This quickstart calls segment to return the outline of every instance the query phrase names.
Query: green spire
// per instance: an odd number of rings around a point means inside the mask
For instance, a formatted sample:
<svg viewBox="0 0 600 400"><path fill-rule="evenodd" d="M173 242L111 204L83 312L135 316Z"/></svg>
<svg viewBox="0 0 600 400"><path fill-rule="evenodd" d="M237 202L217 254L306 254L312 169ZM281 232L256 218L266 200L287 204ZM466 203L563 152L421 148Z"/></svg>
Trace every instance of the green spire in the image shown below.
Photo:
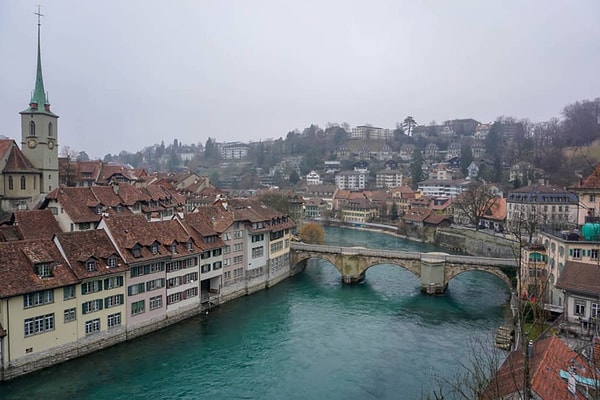
<svg viewBox="0 0 600 400"><path fill-rule="evenodd" d="M21 113L27 114L32 113L42 113L55 116L55 114L51 112L48 100L44 87L42 72L41 57L41 24L40 17L44 15L40 13L39 6L36 14L38 17L37 48L37 59L36 78L35 87L28 108Z"/></svg>
<svg viewBox="0 0 600 400"><path fill-rule="evenodd" d="M38 22L37 52L37 64L36 77L35 88L31 99L30 106L32 109L35 103L39 111L44 110L45 105L48 104L46 93L44 89L44 85L43 81L41 59L40 29L40 25Z"/></svg>

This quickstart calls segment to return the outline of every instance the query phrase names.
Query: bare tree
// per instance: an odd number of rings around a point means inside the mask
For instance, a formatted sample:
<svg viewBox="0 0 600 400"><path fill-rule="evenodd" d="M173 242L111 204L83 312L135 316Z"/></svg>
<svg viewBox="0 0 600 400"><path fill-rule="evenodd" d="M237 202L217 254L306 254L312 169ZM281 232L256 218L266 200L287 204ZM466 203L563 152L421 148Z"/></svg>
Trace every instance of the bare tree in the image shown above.
<svg viewBox="0 0 600 400"><path fill-rule="evenodd" d="M496 199L496 196L489 186L479 182L473 182L467 191L464 192L459 195L454 203L454 207L455 209L461 217L468 219L469 223L474 225L477 231L479 228L479 223L483 217L485 217L487 213L490 213Z"/></svg>

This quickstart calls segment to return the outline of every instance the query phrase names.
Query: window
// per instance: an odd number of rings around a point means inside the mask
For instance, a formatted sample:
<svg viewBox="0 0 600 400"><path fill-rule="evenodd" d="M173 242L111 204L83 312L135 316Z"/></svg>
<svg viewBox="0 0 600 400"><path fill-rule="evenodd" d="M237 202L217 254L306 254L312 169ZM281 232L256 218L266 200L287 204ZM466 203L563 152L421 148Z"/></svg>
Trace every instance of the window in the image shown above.
<svg viewBox="0 0 600 400"><path fill-rule="evenodd" d="M177 254L177 243L175 242L171 244L170 248L170 252L173 254Z"/></svg>
<svg viewBox="0 0 600 400"><path fill-rule="evenodd" d="M575 314L581 316L585 316L585 302L581 301L576 301L575 306Z"/></svg>
<svg viewBox="0 0 600 400"><path fill-rule="evenodd" d="M151 297L149 300L149 304L150 310L154 310L162 307L162 295L158 295L160 296Z"/></svg>
<svg viewBox="0 0 600 400"><path fill-rule="evenodd" d="M252 249L252 258L256 258L261 257L264 255L264 248L263 246L259 246Z"/></svg>
<svg viewBox="0 0 600 400"><path fill-rule="evenodd" d="M198 280L198 276L197 272L193 272L195 273L186 274L183 278L183 282L184 284L193 283Z"/></svg>
<svg viewBox="0 0 600 400"><path fill-rule="evenodd" d="M171 272L180 270L180 265L179 261L174 261L172 262L167 262L166 265L166 270L167 272Z"/></svg>
<svg viewBox="0 0 600 400"><path fill-rule="evenodd" d="M96 271L97 269L97 264L96 260L88 260L86 263L86 270L89 272Z"/></svg>
<svg viewBox="0 0 600 400"><path fill-rule="evenodd" d="M142 256L141 251L141 247L138 245L136 245L130 250L133 257L136 258L141 258Z"/></svg>
<svg viewBox="0 0 600 400"><path fill-rule="evenodd" d="M213 257L216 257L221 255L222 253L222 249L220 248L216 249L215 248L212 252Z"/></svg>
<svg viewBox="0 0 600 400"><path fill-rule="evenodd" d="M14 188L14 186L13 177L11 176L8 177L8 182L9 190L13 190Z"/></svg>
<svg viewBox="0 0 600 400"><path fill-rule="evenodd" d="M230 240L231 240L231 232L225 232L223 235L223 239L227 241Z"/></svg>
<svg viewBox="0 0 600 400"><path fill-rule="evenodd" d="M215 270L223 268L222 267L222 262L220 261L216 262L214 262L212 267L214 271Z"/></svg>
<svg viewBox="0 0 600 400"><path fill-rule="evenodd" d="M164 278L161 278L157 279L146 282L146 291L150 291L155 290L161 288L165 286L165 280Z"/></svg>
<svg viewBox="0 0 600 400"><path fill-rule="evenodd" d="M54 330L54 313L48 314L26 319L24 321L24 336L30 336L36 334L42 333L48 331Z"/></svg>
<svg viewBox="0 0 600 400"><path fill-rule="evenodd" d="M235 256L233 259L233 264L238 264L243 262L243 256L241 255L239 256Z"/></svg>
<svg viewBox="0 0 600 400"><path fill-rule="evenodd" d="M197 296L198 294L198 288L196 287L188 289L184 292L184 298L186 299Z"/></svg>
<svg viewBox="0 0 600 400"><path fill-rule="evenodd" d="M238 239L243 237L243 231L241 230L236 230L238 231L234 231L234 236L233 234L234 239Z"/></svg>
<svg viewBox="0 0 600 400"><path fill-rule="evenodd" d="M86 294L98 292L102 290L102 280L95 280L97 281L92 281L86 282L81 284L82 291L82 295L86 295Z"/></svg>
<svg viewBox="0 0 600 400"><path fill-rule="evenodd" d="M75 287L76 286L72 285L63 288L63 300L67 300L70 299L75 298Z"/></svg>
<svg viewBox="0 0 600 400"><path fill-rule="evenodd" d="M128 287L128 295L131 296L136 295L145 291L145 284L143 283L138 283L140 284L135 284Z"/></svg>
<svg viewBox="0 0 600 400"><path fill-rule="evenodd" d="M158 262L150 264L141 266L131 267L130 274L131 277L141 276L158 272L164 271L165 267L164 262Z"/></svg>
<svg viewBox="0 0 600 400"><path fill-rule="evenodd" d="M195 257L191 258L190 258L183 260L184 268L189 268L197 265L197 258Z"/></svg>
<svg viewBox="0 0 600 400"><path fill-rule="evenodd" d="M51 137L53 136L53 126L52 122L49 122L48 125L48 136Z"/></svg>
<svg viewBox="0 0 600 400"><path fill-rule="evenodd" d="M26 294L24 296L24 308L29 308L45 304L49 304L54 302L53 295L53 290L47 290L38 292Z"/></svg>
<svg viewBox="0 0 600 400"><path fill-rule="evenodd" d="M80 223L78 224L79 228L79 230L86 230L90 229L91 226L89 222L84 222L86 223Z"/></svg>
<svg viewBox="0 0 600 400"><path fill-rule="evenodd" d="M238 252L243 250L243 243L236 243L235 245L234 243L233 250L234 252Z"/></svg>
<svg viewBox="0 0 600 400"><path fill-rule="evenodd" d="M230 245L226 245L225 247L224 245L223 252L225 254L229 254L231 251L231 247Z"/></svg>
<svg viewBox="0 0 600 400"><path fill-rule="evenodd" d="M158 245L155 243L154 242L151 246L151 250L150 248L152 254L155 255L158 253Z"/></svg>
<svg viewBox="0 0 600 400"><path fill-rule="evenodd" d="M211 265L209 264L205 264L201 266L201 273L206 273L210 271L211 267Z"/></svg>
<svg viewBox="0 0 600 400"><path fill-rule="evenodd" d="M167 280L167 288L170 288L175 287L181 285L181 281L180 278L182 277L175 277Z"/></svg>
<svg viewBox="0 0 600 400"><path fill-rule="evenodd" d="M145 300L141 300L137 302L133 302L131 306L131 315L137 315L145 312Z"/></svg>
<svg viewBox="0 0 600 400"><path fill-rule="evenodd" d="M107 297L104 299L105 307L105 308L109 308L124 304L124 296L123 294L120 294L116 295Z"/></svg>
<svg viewBox="0 0 600 400"><path fill-rule="evenodd" d="M231 265L231 259L229 258L227 258L223 260L223 264L224 266L228 266Z"/></svg>
<svg viewBox="0 0 600 400"><path fill-rule="evenodd" d="M589 202L595 202L595 194L590 194L589 197Z"/></svg>
<svg viewBox="0 0 600 400"><path fill-rule="evenodd" d="M123 278L123 276L115 276L117 277L112 277L104 279L104 289L107 290L119 287L122 287L124 283Z"/></svg>
<svg viewBox="0 0 600 400"><path fill-rule="evenodd" d="M21 190L26 190L26 180L25 176L21 176L20 181L20 186Z"/></svg>
<svg viewBox="0 0 600 400"><path fill-rule="evenodd" d="M113 255L114 256L109 256L107 260L107 265L109 268L113 268L117 267L117 257Z"/></svg>
<svg viewBox="0 0 600 400"><path fill-rule="evenodd" d="M29 126L29 136L35 136L36 134L35 123L34 121L30 121Z"/></svg>
<svg viewBox="0 0 600 400"><path fill-rule="evenodd" d="M186 244L186 250L191 251L193 247L193 243L191 239L189 239Z"/></svg>
<svg viewBox="0 0 600 400"><path fill-rule="evenodd" d="M211 254L211 252L210 251L206 251L202 253L200 258L204 260L205 259L210 258Z"/></svg>
<svg viewBox="0 0 600 400"><path fill-rule="evenodd" d="M591 314L590 316L597 319L599 316L600 308L600 304L596 303L591 303Z"/></svg>
<svg viewBox="0 0 600 400"><path fill-rule="evenodd" d="M257 235L252 235L252 242L255 243L253 242L263 241L264 239L264 234L261 234Z"/></svg>
<svg viewBox="0 0 600 400"><path fill-rule="evenodd" d="M75 321L76 319L76 310L75 308L72 308L64 310L64 321L65 323Z"/></svg>
<svg viewBox="0 0 600 400"><path fill-rule="evenodd" d="M52 277L53 275L51 265L48 263L43 263L39 264L36 264L35 268L36 270L36 274L37 274L39 278L43 278Z"/></svg>
<svg viewBox="0 0 600 400"><path fill-rule="evenodd" d="M573 249L572 250L572 254L573 258L581 258L581 249L577 248Z"/></svg>
<svg viewBox="0 0 600 400"><path fill-rule="evenodd" d="M96 332L100 331L100 319L93 319L95 320L86 321L85 324L85 329L86 335L92 334Z"/></svg>
<svg viewBox="0 0 600 400"><path fill-rule="evenodd" d="M82 314L87 314L98 311L103 309L103 300L101 299L94 299L96 300L89 301L82 304Z"/></svg>
<svg viewBox="0 0 600 400"><path fill-rule="evenodd" d="M109 328L122 325L121 324L121 313L114 313L116 314L111 314L107 316L107 324L108 328Z"/></svg>
<svg viewBox="0 0 600 400"><path fill-rule="evenodd" d="M167 305L175 303L181 301L181 293L179 292L177 293L172 294L168 296L167 297Z"/></svg>
<svg viewBox="0 0 600 400"><path fill-rule="evenodd" d="M283 250L283 241L281 241L271 244L271 253L274 253Z"/></svg>

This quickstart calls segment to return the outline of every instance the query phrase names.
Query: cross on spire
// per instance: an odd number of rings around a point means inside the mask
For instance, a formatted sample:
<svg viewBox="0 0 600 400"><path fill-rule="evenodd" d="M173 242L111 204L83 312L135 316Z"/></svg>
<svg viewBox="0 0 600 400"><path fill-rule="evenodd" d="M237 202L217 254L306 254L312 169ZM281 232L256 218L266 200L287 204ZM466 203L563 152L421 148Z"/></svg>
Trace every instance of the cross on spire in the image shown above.
<svg viewBox="0 0 600 400"><path fill-rule="evenodd" d="M38 28L41 24L41 17L45 16L40 12L41 10L41 5L37 5L37 12L34 13L34 15L37 15L38 23L37 22Z"/></svg>

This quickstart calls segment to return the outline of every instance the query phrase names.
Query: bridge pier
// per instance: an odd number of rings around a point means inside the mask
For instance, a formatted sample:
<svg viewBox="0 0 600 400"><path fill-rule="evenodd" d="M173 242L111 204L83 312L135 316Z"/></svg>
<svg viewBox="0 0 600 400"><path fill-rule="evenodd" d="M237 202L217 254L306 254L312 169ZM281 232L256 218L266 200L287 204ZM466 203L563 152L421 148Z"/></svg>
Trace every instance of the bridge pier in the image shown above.
<svg viewBox="0 0 600 400"><path fill-rule="evenodd" d="M349 275L342 275L342 281L344 284L351 285L361 283L365 278L365 273L363 272L357 276Z"/></svg>
<svg viewBox="0 0 600 400"><path fill-rule="evenodd" d="M426 253L421 258L421 274L420 281L421 291L429 295L436 295L443 294L447 288L447 284L445 281L445 254L441 253Z"/></svg>

